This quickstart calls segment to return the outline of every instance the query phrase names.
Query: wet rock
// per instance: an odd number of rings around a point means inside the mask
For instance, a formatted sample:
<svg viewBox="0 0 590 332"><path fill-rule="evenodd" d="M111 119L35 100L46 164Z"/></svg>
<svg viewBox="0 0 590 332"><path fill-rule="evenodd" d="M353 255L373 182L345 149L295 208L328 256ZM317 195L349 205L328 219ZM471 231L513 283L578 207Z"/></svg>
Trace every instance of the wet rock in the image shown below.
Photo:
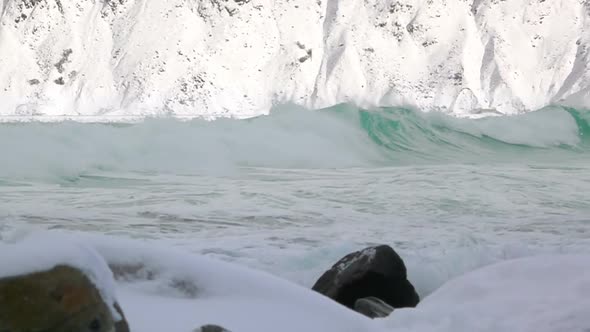
<svg viewBox="0 0 590 332"><path fill-rule="evenodd" d="M368 317L373 318L381 318L389 316L395 309L383 301L375 297L368 297L366 298L358 299L354 305L354 310Z"/></svg>
<svg viewBox="0 0 590 332"><path fill-rule="evenodd" d="M115 305L123 320L116 322L108 307L104 302L98 290L85 274L74 268L66 266L58 266L50 270L24 275L0 279L0 331L21 332L43 331L50 332L128 332L129 328L120 307Z"/></svg>
<svg viewBox="0 0 590 332"><path fill-rule="evenodd" d="M224 328L216 325L205 325L193 331L194 332L231 332Z"/></svg>
<svg viewBox="0 0 590 332"><path fill-rule="evenodd" d="M377 297L394 308L415 307L419 301L419 297L413 286L407 279L407 273L405 265L400 256L390 247L386 245L374 246L349 254L336 263L332 268L324 273L315 284L312 289L352 309L357 300L368 297Z"/></svg>
<svg viewBox="0 0 590 332"><path fill-rule="evenodd" d="M120 320L116 321L114 326L115 328L114 332L130 332L130 329L123 311L118 303L115 303L115 308L121 318Z"/></svg>

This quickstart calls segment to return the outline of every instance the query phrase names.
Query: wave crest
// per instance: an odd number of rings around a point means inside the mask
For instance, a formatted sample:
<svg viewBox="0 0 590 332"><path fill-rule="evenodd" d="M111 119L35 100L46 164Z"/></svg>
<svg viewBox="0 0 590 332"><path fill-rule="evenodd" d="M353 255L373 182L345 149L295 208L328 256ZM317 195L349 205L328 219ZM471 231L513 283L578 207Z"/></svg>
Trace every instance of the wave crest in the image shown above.
<svg viewBox="0 0 590 332"><path fill-rule="evenodd" d="M563 160L587 159L590 139L590 112L564 108L553 107L516 116L502 116L477 119L462 119L439 113L427 113L401 108L388 108L365 110L348 105L341 105L327 109L312 111L290 106L280 107L267 116L242 120L222 119L212 121L196 120L148 119L139 123L113 124L85 124L73 122L0 124L0 172L6 179L37 177L49 174L68 177L101 172L146 172L184 174L233 171L242 167L298 168L327 168L380 167L413 164L446 163L506 162L519 161L526 157L527 162L547 162Z"/></svg>

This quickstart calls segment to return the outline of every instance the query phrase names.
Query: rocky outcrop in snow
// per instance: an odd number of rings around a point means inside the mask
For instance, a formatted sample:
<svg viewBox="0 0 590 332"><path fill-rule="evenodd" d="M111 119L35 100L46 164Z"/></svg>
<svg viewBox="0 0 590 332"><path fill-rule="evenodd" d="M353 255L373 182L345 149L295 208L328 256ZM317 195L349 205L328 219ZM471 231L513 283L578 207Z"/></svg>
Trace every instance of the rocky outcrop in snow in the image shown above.
<svg viewBox="0 0 590 332"><path fill-rule="evenodd" d="M352 101L361 105L411 105L430 110L435 109L466 115L488 108L507 114L537 109L549 104L588 105L590 100L590 0L437 0L361 0L288 0L181 0L159 1L137 0L3 0L0 6L0 117L57 115L110 117L154 115L247 117L268 112L272 105L291 102L314 108Z"/></svg>

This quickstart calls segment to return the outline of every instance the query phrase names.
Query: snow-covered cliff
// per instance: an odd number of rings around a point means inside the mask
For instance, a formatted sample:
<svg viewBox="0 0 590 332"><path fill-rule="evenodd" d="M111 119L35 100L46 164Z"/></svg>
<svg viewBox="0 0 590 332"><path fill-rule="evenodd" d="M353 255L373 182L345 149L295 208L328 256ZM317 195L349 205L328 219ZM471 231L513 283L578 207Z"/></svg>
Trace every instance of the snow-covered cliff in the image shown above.
<svg viewBox="0 0 590 332"><path fill-rule="evenodd" d="M590 106L590 0L165 0L2 0L0 6L0 116L61 115L88 115L108 117L126 115L163 114L245 117L268 112L272 105L291 102L315 109L343 102L353 102L363 105L412 105L425 109L441 109L464 115L483 109L494 109L505 114L537 109L552 103Z"/></svg>

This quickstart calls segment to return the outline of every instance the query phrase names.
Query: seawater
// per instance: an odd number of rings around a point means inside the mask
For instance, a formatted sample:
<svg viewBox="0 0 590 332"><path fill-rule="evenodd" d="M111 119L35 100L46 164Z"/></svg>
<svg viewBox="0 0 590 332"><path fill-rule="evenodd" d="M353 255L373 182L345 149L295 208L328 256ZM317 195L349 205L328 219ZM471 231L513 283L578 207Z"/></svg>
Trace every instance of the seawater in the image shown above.
<svg viewBox="0 0 590 332"><path fill-rule="evenodd" d="M384 243L392 245L406 260L411 278L422 295L428 294L450 278L495 261L545 252L590 252L590 111L554 107L516 116L498 116L475 119L459 119L448 115L397 108L366 110L342 105L314 112L286 106L268 115L246 120L186 121L155 119L126 124L38 123L5 123L0 125L0 235L6 238L23 229L51 229L90 232L157 242L262 269L308 286L340 256L366 245Z"/></svg>

